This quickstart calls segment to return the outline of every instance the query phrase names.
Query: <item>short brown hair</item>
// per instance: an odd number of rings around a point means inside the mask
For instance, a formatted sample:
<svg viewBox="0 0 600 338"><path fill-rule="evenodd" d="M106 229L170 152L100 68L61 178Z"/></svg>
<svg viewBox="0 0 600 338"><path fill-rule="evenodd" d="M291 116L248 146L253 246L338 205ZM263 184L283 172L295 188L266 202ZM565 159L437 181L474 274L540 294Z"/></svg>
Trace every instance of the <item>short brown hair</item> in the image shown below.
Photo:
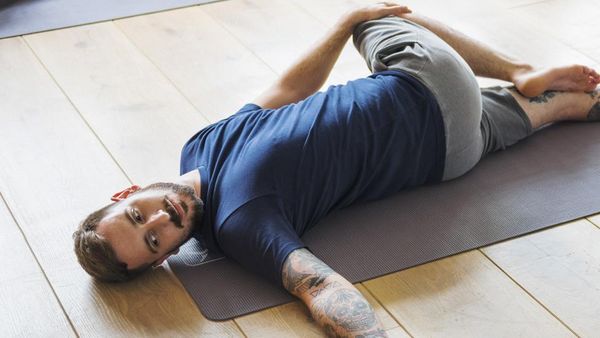
<svg viewBox="0 0 600 338"><path fill-rule="evenodd" d="M128 281L138 276L147 270L152 265L148 264L135 269L129 270L126 263L119 261L114 250L109 242L97 234L96 229L99 223L104 217L112 206L117 203L112 203L90 214L84 221L80 223L79 228L73 233L74 245L74 250L80 264L85 271L92 276L102 281L109 282L121 282Z"/></svg>

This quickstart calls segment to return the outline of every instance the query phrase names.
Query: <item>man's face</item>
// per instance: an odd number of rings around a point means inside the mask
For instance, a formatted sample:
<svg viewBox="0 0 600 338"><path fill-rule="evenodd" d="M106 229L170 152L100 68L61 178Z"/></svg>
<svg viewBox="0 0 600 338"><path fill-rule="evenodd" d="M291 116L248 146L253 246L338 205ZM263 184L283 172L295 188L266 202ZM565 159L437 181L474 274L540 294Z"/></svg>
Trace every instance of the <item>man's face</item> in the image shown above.
<svg viewBox="0 0 600 338"><path fill-rule="evenodd" d="M168 183L157 183L149 186L131 195L127 198L115 204L97 226L96 232L110 242L119 260L127 264L128 269L133 269L149 264L159 263L188 239L196 223L200 221L196 216L201 213L202 203L194 194L193 188L187 186Z"/></svg>

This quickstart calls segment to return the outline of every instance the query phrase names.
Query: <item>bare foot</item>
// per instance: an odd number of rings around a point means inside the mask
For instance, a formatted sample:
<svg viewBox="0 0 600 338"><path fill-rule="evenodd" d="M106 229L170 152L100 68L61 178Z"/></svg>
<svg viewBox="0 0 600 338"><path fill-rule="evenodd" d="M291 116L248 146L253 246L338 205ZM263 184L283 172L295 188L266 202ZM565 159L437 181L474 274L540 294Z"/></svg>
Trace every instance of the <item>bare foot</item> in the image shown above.
<svg viewBox="0 0 600 338"><path fill-rule="evenodd" d="M543 93L548 90L565 91L577 91L590 92L594 90L600 82L600 75L594 70L588 67L579 65L566 66L536 70L523 70L516 72L513 78L513 82L521 94L528 97L535 97Z"/></svg>

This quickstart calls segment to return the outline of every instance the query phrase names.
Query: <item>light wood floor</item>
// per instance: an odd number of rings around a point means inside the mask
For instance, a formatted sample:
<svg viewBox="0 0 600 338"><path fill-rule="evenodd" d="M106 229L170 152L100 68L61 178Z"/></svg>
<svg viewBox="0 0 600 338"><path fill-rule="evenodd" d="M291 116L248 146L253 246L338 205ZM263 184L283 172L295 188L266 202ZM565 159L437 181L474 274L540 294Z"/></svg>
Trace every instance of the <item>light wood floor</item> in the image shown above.
<svg viewBox="0 0 600 338"><path fill-rule="evenodd" d="M246 336L251 337L324 336L299 303L292 303L225 322L212 322L204 318L168 269L161 269L139 281L123 285L104 285L93 282L79 267L72 252L71 232L88 212L108 202L110 194L133 181L141 185L178 175L179 151L186 139L199 129L230 114L259 94L350 5L366 2L362 0L234 0L114 21L0 40L0 266L0 336L128 336ZM447 258L359 284L391 336L541 336L600 336L600 216L579 219L538 233ZM539 65L577 62L595 66L600 62L600 0L487 0L473 1L407 0L414 10L436 17L508 53ZM369 73L360 58L349 44L327 84L343 82ZM482 79L482 86L498 83Z"/></svg>

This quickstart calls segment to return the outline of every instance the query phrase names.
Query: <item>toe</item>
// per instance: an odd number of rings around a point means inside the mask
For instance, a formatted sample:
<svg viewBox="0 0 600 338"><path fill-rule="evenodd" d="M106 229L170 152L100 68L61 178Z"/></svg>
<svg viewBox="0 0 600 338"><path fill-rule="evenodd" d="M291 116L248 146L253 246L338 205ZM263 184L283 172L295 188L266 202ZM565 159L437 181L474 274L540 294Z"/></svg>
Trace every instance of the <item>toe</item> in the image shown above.
<svg viewBox="0 0 600 338"><path fill-rule="evenodd" d="M593 76L594 74L598 75L597 74L592 68L585 66L581 66L582 68L580 70L583 75L589 76Z"/></svg>
<svg viewBox="0 0 600 338"><path fill-rule="evenodd" d="M599 74L593 69L588 67L584 67L584 74L588 77L594 81L600 81L600 74Z"/></svg>

